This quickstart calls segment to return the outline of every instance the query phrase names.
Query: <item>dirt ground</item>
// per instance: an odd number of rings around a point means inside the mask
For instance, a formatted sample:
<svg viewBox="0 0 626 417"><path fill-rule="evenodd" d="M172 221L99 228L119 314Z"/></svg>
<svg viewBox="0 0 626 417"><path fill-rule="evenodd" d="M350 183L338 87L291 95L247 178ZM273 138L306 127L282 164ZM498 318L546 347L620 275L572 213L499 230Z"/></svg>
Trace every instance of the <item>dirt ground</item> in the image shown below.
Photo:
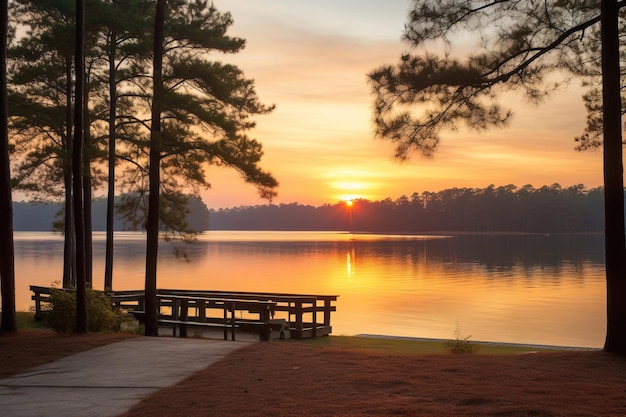
<svg viewBox="0 0 626 417"><path fill-rule="evenodd" d="M499 356L487 355L394 355L359 352L281 342L255 344L234 353L175 386L160 391L133 408L125 417L172 416L462 416L612 416L626 415L626 359L599 352L562 352Z"/></svg>
<svg viewBox="0 0 626 417"><path fill-rule="evenodd" d="M37 366L54 360L113 342L126 339L130 337L137 337L130 334L98 334L76 335L61 335L51 330L43 329L35 330L20 330L16 335L0 335L0 377L5 377L26 371Z"/></svg>
<svg viewBox="0 0 626 417"><path fill-rule="evenodd" d="M508 355L412 355L371 353L274 341L269 343L257 343L241 349L174 386L160 391L134 407L123 417L185 416L517 416L626 416L626 359L599 352L563 352ZM59 357L132 336L128 335L106 335L60 336L50 331L21 331L18 336L0 336L0 376L7 376Z"/></svg>

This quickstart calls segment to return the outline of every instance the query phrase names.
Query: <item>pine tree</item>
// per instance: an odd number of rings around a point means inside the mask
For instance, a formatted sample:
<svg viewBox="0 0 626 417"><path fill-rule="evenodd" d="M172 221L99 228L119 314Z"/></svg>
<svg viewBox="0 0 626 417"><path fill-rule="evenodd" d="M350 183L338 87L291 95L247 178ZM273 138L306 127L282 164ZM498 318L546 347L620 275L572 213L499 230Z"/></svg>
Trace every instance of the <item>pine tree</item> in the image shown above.
<svg viewBox="0 0 626 417"><path fill-rule="evenodd" d="M0 134L0 281L1 303L2 310L0 324L0 333L13 333L17 331L17 325L15 299L15 280L14 257L13 226L12 195L11 188L8 131L7 125L8 115L6 66L7 65L8 17L8 0L2 0L0 10L1 23L0 24L0 116L2 120Z"/></svg>
<svg viewBox="0 0 626 417"><path fill-rule="evenodd" d="M606 265L607 283L607 335L605 346L606 351L626 354L626 262L622 160L621 115L624 110L621 99L619 37L624 31L618 19L619 11L625 4L618 0L572 1L566 2L555 0L499 1L413 0L404 37L415 46L427 46L440 41L451 47L453 36L474 37L482 43L462 60L451 53L442 56L426 52L419 54L405 53L397 65L383 66L371 72L369 78L375 99L374 117L377 135L396 143L396 156L404 160L414 150L428 157L435 152L443 129L455 129L464 122L469 128L480 130L505 127L512 113L500 106L498 93L508 90L522 91L531 102L537 103L559 85L549 81L548 75L567 72L584 80L591 89L585 98L589 112L586 131L578 140L580 149L600 145L604 147Z"/></svg>

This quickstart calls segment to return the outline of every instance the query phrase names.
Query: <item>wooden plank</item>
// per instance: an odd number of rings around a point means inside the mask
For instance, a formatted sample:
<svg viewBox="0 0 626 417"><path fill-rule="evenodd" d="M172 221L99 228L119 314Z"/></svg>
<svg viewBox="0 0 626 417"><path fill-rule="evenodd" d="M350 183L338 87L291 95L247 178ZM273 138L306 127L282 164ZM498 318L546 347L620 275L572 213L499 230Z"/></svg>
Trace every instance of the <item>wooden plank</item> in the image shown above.
<svg viewBox="0 0 626 417"><path fill-rule="evenodd" d="M229 323L226 324L222 323L208 322L186 321L179 320L163 319L159 319L157 323L168 324L184 325L195 326L205 327L224 328L232 328L233 325ZM238 328L238 324L233 327Z"/></svg>
<svg viewBox="0 0 626 417"><path fill-rule="evenodd" d="M227 335L227 331L230 327L232 336L232 340L236 340L234 339L235 329L239 326L225 323L202 322L177 320L163 319L159 319L157 322L160 324L167 324L172 325L174 329L178 326L183 327L190 326L203 327L220 328L224 328L224 340L228 339ZM186 337L186 333L179 332L181 337Z"/></svg>
<svg viewBox="0 0 626 417"><path fill-rule="evenodd" d="M197 302L198 301L203 301L213 305L218 304L234 304L238 310L241 307L249 307L258 308L259 306L272 307L276 305L275 302L264 300L257 301L248 299L233 299L227 298L205 297L191 296L168 294L158 294L157 298L165 301L172 300L170 301L179 300L185 300Z"/></svg>
<svg viewBox="0 0 626 417"><path fill-rule="evenodd" d="M283 299L286 301L304 298L336 301L339 296L337 295L324 295L302 294L275 293L263 292L251 292L229 291L197 290L195 291L183 290L161 289L160 292L165 294L169 293L172 294L195 295L209 295L230 298L237 297L249 299L274 299L278 300Z"/></svg>

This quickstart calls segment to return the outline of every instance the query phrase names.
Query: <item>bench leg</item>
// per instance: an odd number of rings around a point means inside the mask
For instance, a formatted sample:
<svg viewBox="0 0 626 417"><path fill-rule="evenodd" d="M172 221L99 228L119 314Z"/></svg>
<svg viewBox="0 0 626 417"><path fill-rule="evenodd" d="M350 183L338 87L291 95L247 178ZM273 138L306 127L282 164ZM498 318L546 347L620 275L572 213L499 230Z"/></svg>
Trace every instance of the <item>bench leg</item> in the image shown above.
<svg viewBox="0 0 626 417"><path fill-rule="evenodd" d="M234 341L235 339L235 329L236 325L235 314L235 307L233 303L233 306L231 314L231 340Z"/></svg>
<svg viewBox="0 0 626 417"><path fill-rule="evenodd" d="M186 300L181 300L180 305L180 320L185 321L189 320L188 319L188 301ZM183 324L179 326L179 333L180 337L182 337L186 338L187 336L187 326Z"/></svg>
<svg viewBox="0 0 626 417"><path fill-rule="evenodd" d="M267 311L262 311L260 314L260 318L263 323L261 327L259 336L261 341L270 341L271 337L271 328L269 324L270 314L269 310L265 310Z"/></svg>
<svg viewBox="0 0 626 417"><path fill-rule="evenodd" d="M228 340L228 330L227 326L228 320L227 312L228 314L228 309L225 307L223 311L224 326L223 331L223 338L224 340Z"/></svg>

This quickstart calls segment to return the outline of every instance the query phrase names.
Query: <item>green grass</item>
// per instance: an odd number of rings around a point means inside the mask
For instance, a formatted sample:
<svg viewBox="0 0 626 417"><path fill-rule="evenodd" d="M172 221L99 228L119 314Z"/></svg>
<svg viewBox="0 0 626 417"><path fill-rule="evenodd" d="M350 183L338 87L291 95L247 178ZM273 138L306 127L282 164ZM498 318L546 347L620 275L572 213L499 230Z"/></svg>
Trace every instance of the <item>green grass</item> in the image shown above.
<svg viewBox="0 0 626 417"><path fill-rule="evenodd" d="M17 312L17 322L18 330L33 329L39 329L48 328L43 320L37 322L34 318L34 313L30 312Z"/></svg>
<svg viewBox="0 0 626 417"><path fill-rule="evenodd" d="M16 312L18 330L39 329L50 329L51 327L47 325L46 321L42 320L38 321L34 319L34 312ZM144 335L143 325L139 326L134 326L134 322L132 326L127 325L122 327L121 333L126 333L137 334Z"/></svg>
<svg viewBox="0 0 626 417"><path fill-rule="evenodd" d="M329 336L308 339L296 340L289 340L290 343L300 343L309 345L329 347L336 349L382 353L405 354L409 355L422 354L450 354L447 346L444 340L417 340L393 338L382 338L351 336ZM517 354L541 351L554 351L554 349L515 345L499 344L490 344L474 343L478 348L476 354Z"/></svg>

